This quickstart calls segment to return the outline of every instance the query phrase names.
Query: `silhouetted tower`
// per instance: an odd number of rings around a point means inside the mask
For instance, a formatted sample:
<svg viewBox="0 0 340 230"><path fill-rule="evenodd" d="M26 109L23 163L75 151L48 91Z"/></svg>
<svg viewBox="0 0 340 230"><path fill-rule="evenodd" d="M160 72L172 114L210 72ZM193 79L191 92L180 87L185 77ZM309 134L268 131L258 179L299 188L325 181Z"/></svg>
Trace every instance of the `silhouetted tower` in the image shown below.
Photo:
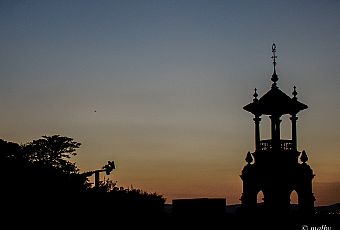
<svg viewBox="0 0 340 230"><path fill-rule="evenodd" d="M312 190L313 171L307 163L308 158L305 151L299 152L297 148L297 130L296 125L298 112L308 108L306 105L298 101L296 88L295 85L291 98L280 90L277 85L278 77L276 71L276 47L274 43L272 46L273 57L272 55L274 69L271 79L273 83L271 89L259 99L256 89L255 90L253 102L243 107L247 111L254 115L255 129L255 150L253 153L247 152L246 159L247 165L243 168L241 178L243 181L243 192L241 198L242 206L244 210L253 211L257 206L257 196L260 191L263 191L264 201L264 209L273 214L278 213L288 213L290 209L290 199L291 193L295 190L298 195L298 204L299 212L305 214L312 214L314 211L314 203L315 199ZM291 126L291 139L287 140L281 139L280 130L281 116L290 114ZM265 140L261 140L260 131L260 123L262 115L268 115L271 121L271 139Z"/></svg>

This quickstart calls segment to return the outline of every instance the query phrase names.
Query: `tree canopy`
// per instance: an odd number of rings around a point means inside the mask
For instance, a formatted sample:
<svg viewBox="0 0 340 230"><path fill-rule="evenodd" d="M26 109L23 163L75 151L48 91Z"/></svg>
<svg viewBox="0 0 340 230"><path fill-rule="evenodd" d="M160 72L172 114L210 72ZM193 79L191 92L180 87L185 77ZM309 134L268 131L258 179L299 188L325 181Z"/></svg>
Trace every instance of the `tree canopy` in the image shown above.
<svg viewBox="0 0 340 230"><path fill-rule="evenodd" d="M136 214L141 212L148 213L162 210L165 200L162 196L155 193L150 193L137 189L127 189L116 187L116 183L108 180L101 182L99 187L92 187L87 177L93 173L80 173L76 164L70 161L71 157L76 155L76 152L82 144L71 138L58 135L44 136L40 138L29 142L25 144L19 144L0 139L0 177L2 184L2 191L1 195L4 201L9 201L8 207L15 207L26 215L33 208L35 211L39 209L39 213L44 215L59 209L63 210L60 214L64 216L76 211L85 215L88 213L96 214L96 210L105 210L109 213L130 213ZM113 161L108 161L108 164L99 170L108 174L116 167Z"/></svg>
<svg viewBox="0 0 340 230"><path fill-rule="evenodd" d="M16 143L0 140L0 169L2 181L5 188L3 191L9 193L19 193L23 196L26 194L42 195L46 196L49 194L58 194L58 195L77 192L86 190L90 185L87 178L79 174L79 170L75 163L70 162L70 158L76 155L76 150L82 145L71 138L58 135L52 136L42 136L42 138L34 140L25 144L20 145Z"/></svg>
<svg viewBox="0 0 340 230"><path fill-rule="evenodd" d="M76 151L81 145L81 144L68 137L63 137L59 135L54 135L52 136L42 136L42 139L34 140L25 145L23 145L24 151L28 158L32 163L49 167L59 170L64 173L75 173L79 171L75 163L72 163L68 160L73 156L77 155Z"/></svg>

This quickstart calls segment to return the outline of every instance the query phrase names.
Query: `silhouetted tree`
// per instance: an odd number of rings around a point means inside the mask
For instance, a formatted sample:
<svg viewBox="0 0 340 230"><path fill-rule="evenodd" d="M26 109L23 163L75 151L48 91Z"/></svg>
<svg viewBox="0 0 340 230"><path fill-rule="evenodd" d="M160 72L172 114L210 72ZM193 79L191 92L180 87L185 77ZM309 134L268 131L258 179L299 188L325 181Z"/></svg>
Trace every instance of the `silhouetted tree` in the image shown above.
<svg viewBox="0 0 340 230"><path fill-rule="evenodd" d="M4 140L0 139L0 156L1 162L12 159L17 159L20 157L21 147L19 144L11 142L8 142Z"/></svg>
<svg viewBox="0 0 340 230"><path fill-rule="evenodd" d="M26 144L20 145L16 143L0 140L0 176L2 183L2 192L8 196L32 197L39 199L45 198L51 199L51 194L57 194L59 197L87 190L91 186L87 178L81 175L75 163L70 162L71 156L76 156L76 150L82 145L71 138L57 135L51 136L42 136L42 138L32 141Z"/></svg>
<svg viewBox="0 0 340 230"><path fill-rule="evenodd" d="M42 136L42 139L34 140L23 146L29 160L31 162L35 164L42 165L53 168L59 170L64 173L75 173L79 171L75 163L71 163L69 160L71 156L76 156L76 151L81 145L81 144L68 137L63 137L59 135L54 135L52 136Z"/></svg>
<svg viewBox="0 0 340 230"><path fill-rule="evenodd" d="M16 190L17 184L22 184L20 180L20 175L24 175L25 170L28 166L28 161L24 157L23 153L22 148L18 143L8 142L4 140L0 139L0 178L2 186L2 193L10 193Z"/></svg>
<svg viewBox="0 0 340 230"><path fill-rule="evenodd" d="M85 218L98 218L104 215L108 217L114 213L118 216L137 216L144 215L153 216L162 212L164 207L165 199L162 195L146 192L139 189L129 188L117 187L115 182L109 179L102 181L97 188L92 188L88 180L88 173L80 173L75 163L70 162L70 158L76 155L76 150L82 145L71 138L58 135L52 136L43 136L41 138L22 145L0 139L0 178L2 183L0 197L3 202L3 207L7 210L13 209L16 214L22 217L27 216L34 218L47 219L51 220L71 215L76 212L81 216ZM106 172L107 176L115 167L113 160L107 163L100 171Z"/></svg>

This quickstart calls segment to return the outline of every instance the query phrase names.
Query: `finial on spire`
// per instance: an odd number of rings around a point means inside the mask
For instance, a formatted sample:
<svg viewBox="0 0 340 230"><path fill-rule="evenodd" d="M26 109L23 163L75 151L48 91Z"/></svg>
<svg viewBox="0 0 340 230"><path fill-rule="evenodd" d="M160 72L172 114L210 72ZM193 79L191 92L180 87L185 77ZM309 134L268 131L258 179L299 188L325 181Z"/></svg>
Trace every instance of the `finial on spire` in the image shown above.
<svg viewBox="0 0 340 230"><path fill-rule="evenodd" d="M276 73L276 63L277 65L276 58L277 58L276 53L276 46L274 42L272 45L272 50L273 56L271 57L273 60L273 65L274 69L271 80L273 81L273 85L271 86L276 87L276 82L278 81L278 77Z"/></svg>
<svg viewBox="0 0 340 230"><path fill-rule="evenodd" d="M258 101L257 96L258 98L257 90L255 87L254 91L254 95L253 93L254 98L253 101L256 102Z"/></svg>
<svg viewBox="0 0 340 230"><path fill-rule="evenodd" d="M272 50L273 56L271 58L273 59L274 69L275 71L276 61L277 56L275 55L276 51L276 46L274 42L272 45Z"/></svg>
<svg viewBox="0 0 340 230"><path fill-rule="evenodd" d="M305 151L303 149L300 159L303 163L306 163L308 161L308 157Z"/></svg>
<svg viewBox="0 0 340 230"><path fill-rule="evenodd" d="M248 152L246 158L245 159L248 164L251 164L253 160L253 157L252 157L250 152Z"/></svg>
<svg viewBox="0 0 340 230"><path fill-rule="evenodd" d="M298 93L297 94L296 87L296 86L293 87L294 89L292 93L294 99L297 99L297 97L296 97Z"/></svg>

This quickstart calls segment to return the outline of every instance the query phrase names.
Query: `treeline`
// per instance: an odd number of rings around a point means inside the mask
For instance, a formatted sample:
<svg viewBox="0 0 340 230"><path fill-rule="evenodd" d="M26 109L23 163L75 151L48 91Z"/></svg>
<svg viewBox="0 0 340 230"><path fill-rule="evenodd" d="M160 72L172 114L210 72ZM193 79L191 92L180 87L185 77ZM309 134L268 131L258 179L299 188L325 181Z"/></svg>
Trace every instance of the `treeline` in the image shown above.
<svg viewBox="0 0 340 230"><path fill-rule="evenodd" d="M132 215L137 214L150 214L161 213L164 207L165 199L162 195L147 192L137 189L118 187L114 182L107 180L100 183L98 187L93 187L88 178L86 173L81 173L76 164L71 162L71 157L76 155L77 150L82 145L71 138L58 135L52 136L42 136L42 138L23 144L11 142L0 139L0 175L2 206L7 214L17 215L22 214L32 216L52 216L58 214L62 216L73 215L77 214L84 216L94 215L127 214ZM50 215L48 213L54 213Z"/></svg>

